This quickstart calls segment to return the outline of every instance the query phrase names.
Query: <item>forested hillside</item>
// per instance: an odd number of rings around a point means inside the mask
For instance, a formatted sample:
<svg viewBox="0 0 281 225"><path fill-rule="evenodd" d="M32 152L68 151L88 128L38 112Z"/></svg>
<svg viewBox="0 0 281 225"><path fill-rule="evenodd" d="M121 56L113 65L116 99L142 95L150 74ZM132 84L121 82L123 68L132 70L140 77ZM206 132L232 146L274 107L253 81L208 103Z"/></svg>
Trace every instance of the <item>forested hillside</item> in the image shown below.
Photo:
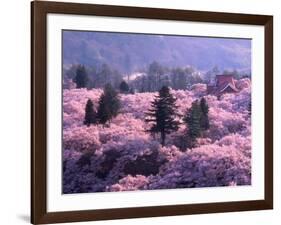
<svg viewBox="0 0 281 225"><path fill-rule="evenodd" d="M63 31L63 52L64 66L69 66L73 64L82 64L93 67L99 66L103 64L107 64L116 69L122 73L129 73L141 70L151 63L156 60L160 63L168 67L181 67L189 65L194 67L201 71L206 71L217 65L221 70L230 69L245 70L249 72L251 67L251 43L249 40L237 39L213 38L203 38L182 36L142 35L123 33L97 32L85 32Z"/></svg>

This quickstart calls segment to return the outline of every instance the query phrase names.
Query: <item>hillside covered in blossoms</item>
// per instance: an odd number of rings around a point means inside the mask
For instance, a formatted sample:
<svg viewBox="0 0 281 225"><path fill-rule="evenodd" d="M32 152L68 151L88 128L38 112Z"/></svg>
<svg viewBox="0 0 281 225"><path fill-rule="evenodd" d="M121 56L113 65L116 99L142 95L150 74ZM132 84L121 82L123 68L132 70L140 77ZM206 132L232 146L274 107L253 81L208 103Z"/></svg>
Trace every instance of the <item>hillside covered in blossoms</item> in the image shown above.
<svg viewBox="0 0 281 225"><path fill-rule="evenodd" d="M166 134L164 145L158 133L151 135L151 123L147 122L147 113L152 108L152 104L159 92L132 92L118 93L120 107L115 116L106 123L85 123L85 109L87 105L96 111L101 102L101 97L104 91L102 88L67 88L63 90L63 194L76 193L99 192L145 190L226 186L245 185L251 185L251 114L249 106L251 101L251 82L249 78L235 79L235 85L238 89L237 93L226 93L218 97L207 93L207 84L197 83L184 90L168 89L175 100L177 118L177 129ZM186 125L183 115L191 109L194 102L202 100L203 97L208 107L208 128L201 131L190 145L189 140L191 136L186 135L191 128Z"/></svg>

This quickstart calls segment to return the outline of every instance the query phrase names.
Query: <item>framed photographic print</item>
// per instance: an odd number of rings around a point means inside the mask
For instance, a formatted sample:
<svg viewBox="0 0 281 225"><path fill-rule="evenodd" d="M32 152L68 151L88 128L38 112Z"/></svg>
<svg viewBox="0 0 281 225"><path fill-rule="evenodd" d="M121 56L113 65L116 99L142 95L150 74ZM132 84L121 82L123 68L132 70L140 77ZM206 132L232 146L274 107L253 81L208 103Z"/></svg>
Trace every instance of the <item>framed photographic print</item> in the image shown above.
<svg viewBox="0 0 281 225"><path fill-rule="evenodd" d="M273 208L273 16L147 8L36 1L31 3L32 11L32 45L31 98L32 102L31 197L31 222L35 224L179 215L269 209Z"/></svg>

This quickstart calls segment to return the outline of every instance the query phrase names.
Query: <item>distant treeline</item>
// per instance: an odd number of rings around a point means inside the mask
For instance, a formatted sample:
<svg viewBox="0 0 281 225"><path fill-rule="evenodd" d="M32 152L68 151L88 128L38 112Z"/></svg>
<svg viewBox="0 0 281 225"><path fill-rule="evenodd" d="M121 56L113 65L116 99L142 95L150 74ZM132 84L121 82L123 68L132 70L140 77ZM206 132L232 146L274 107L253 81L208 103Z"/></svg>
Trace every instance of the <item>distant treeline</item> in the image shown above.
<svg viewBox="0 0 281 225"><path fill-rule="evenodd" d="M130 74L122 74L117 70L107 64L103 64L99 67L86 67L83 65L73 65L69 68L64 70L64 80L65 88L70 88L68 83L71 81L75 83L77 88L86 88L90 89L95 88L103 88L107 84L109 84L116 89L121 89L121 91L131 93L138 92L152 92L159 91L164 86L168 86L175 90L184 90L190 88L193 84L200 83L210 84L217 74L232 74L236 80L245 77L249 77L252 75L240 73L236 70L228 70L220 71L217 66L204 73L201 73L191 66L183 67L174 67L172 68L166 67L155 61L148 66L146 70L140 72L141 75L131 79ZM126 86L125 90L129 91L124 91L124 86Z"/></svg>
<svg viewBox="0 0 281 225"><path fill-rule="evenodd" d="M120 84L122 81L122 77L121 73L117 70L113 68L106 64L101 65L103 66L97 67L87 67L83 65L73 65L68 69L64 72L64 79L70 79L74 82L76 83L76 87L79 88L102 88L107 84L111 84L114 88L118 88Z"/></svg>

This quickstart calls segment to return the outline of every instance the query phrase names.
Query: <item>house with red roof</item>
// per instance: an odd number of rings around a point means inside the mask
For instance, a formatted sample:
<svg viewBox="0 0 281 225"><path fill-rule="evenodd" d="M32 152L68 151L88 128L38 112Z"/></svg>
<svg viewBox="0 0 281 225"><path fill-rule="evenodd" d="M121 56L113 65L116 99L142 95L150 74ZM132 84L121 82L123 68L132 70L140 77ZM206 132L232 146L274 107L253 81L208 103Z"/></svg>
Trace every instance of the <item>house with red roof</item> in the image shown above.
<svg viewBox="0 0 281 225"><path fill-rule="evenodd" d="M216 75L215 84L213 85L208 85L207 88L207 94L209 94L219 96L226 93L235 93L239 92L239 91L236 86L235 83L233 76L234 75Z"/></svg>

